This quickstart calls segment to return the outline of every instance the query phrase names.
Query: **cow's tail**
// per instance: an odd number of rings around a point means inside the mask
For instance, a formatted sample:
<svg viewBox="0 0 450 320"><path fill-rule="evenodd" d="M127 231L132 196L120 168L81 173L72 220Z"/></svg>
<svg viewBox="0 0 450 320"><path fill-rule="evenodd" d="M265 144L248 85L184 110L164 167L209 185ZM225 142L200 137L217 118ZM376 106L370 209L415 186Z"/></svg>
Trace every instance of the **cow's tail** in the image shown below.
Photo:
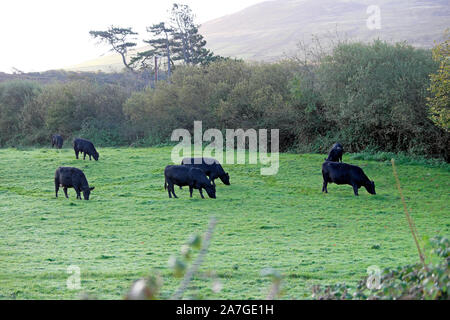
<svg viewBox="0 0 450 320"><path fill-rule="evenodd" d="M166 191L167 187L167 181L165 178L164 188Z"/></svg>

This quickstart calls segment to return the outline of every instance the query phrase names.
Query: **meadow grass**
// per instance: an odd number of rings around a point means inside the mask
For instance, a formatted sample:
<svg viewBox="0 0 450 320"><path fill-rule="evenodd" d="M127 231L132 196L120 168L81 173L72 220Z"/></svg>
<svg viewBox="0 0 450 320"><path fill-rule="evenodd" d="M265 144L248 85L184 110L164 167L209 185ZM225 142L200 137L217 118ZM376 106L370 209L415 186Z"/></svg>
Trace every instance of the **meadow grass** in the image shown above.
<svg viewBox="0 0 450 320"><path fill-rule="evenodd" d="M158 270L164 280L161 297L170 297L181 281L173 277L167 263L170 256L179 254L180 248L191 234L204 232L211 216L216 216L218 221L206 259L190 286L187 295L212 299L260 299L266 296L271 281L259 274L265 267L273 267L283 274L283 299L302 299L311 297L311 285L343 282L354 286L369 266L390 267L418 262L419 258L405 218L390 164L383 162L350 159L350 155L344 155L344 161L359 165L376 184L377 196L369 195L363 187L356 198L350 186L328 185L329 194L322 194L321 164L325 155L309 154L280 154L280 169L276 176L261 176L259 165L223 165L230 174L231 186L225 186L217 179L217 199L201 199L197 190L190 199L188 188L174 189L180 199L169 199L164 187L163 167L170 163L170 147L155 148L100 148L100 161L76 160L72 149L0 149L0 299L77 299L83 292L100 299L121 299L134 280ZM449 201L450 170L448 165L432 166L398 164L397 168L406 199L420 236L449 235L450 220ZM69 189L69 199L65 199L61 189L59 198L55 198L53 176L58 166L76 166L84 171L90 184L96 187L89 201L76 200L74 189ZM69 290L66 285L69 265L79 266L81 271L81 290ZM215 294L211 289L212 280L201 275L214 270L224 286L221 292Z"/></svg>

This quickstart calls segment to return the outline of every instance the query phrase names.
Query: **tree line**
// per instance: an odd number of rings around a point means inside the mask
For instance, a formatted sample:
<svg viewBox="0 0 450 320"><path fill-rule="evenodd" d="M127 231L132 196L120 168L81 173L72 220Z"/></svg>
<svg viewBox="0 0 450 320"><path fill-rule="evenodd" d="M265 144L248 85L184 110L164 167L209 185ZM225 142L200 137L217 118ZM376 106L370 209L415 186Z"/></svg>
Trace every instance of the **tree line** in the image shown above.
<svg viewBox="0 0 450 320"><path fill-rule="evenodd" d="M378 40L371 43L347 42L338 43L331 51L316 56L316 61L302 58L309 52L274 63L253 63L231 60L220 60L204 64L186 64L177 66L169 82L161 81L154 87L133 91L119 84L96 83L90 80L79 80L43 85L28 81L0 82L0 146L27 145L48 145L51 134L60 133L67 139L78 136L90 139L100 146L147 146L170 142L171 131L178 128L193 129L193 120L203 120L203 128L280 129L280 150L298 152L325 152L335 141L340 141L350 153L369 149L394 152L404 152L449 160L449 150L448 109L448 81L443 85L439 79L448 77L448 68L436 51L434 60L431 50L419 49L403 43L391 44ZM441 90L437 100L433 90ZM438 117L440 110L444 110L443 116Z"/></svg>
<svg viewBox="0 0 450 320"><path fill-rule="evenodd" d="M130 51L136 48L137 44L136 40L137 32L133 31L131 27L127 28L111 26L106 30L98 31L90 31L90 35L101 43L109 44L112 51L120 55L124 66L129 71L134 72L157 68L153 59L155 57L165 57L166 61L167 77L170 78L171 72L177 62L187 65L204 65L217 60L225 58L216 55L206 47L206 42L198 30L200 26L194 22L195 16L188 5L178 4L174 3L170 11L170 17L168 22L163 21L147 27L148 38L143 41L149 45L150 49L132 54Z"/></svg>

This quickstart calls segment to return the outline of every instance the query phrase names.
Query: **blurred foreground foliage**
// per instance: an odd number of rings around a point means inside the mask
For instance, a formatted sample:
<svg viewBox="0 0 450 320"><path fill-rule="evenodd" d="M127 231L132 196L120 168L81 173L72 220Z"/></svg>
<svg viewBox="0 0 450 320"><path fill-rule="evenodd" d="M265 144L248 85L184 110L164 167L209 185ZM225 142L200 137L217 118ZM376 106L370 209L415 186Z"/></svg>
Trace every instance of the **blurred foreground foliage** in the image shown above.
<svg viewBox="0 0 450 320"><path fill-rule="evenodd" d="M314 286L312 298L320 300L414 300L449 300L448 291L450 287L450 273L449 269L450 255L450 239L440 236L427 240L426 249L428 254L425 266L419 263L395 268L388 268L381 271L378 285L371 286L369 282L373 280L374 275L369 275L360 280L355 290L344 284L335 284L327 286Z"/></svg>

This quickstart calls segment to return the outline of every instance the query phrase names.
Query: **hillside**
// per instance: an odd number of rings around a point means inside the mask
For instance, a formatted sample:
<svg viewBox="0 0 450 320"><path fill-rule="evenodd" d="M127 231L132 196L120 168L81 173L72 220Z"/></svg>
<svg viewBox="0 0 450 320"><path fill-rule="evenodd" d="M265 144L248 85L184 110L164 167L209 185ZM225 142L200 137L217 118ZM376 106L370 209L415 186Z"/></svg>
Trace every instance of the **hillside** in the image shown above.
<svg viewBox="0 0 450 320"><path fill-rule="evenodd" d="M272 61L293 53L299 41L309 41L314 34L322 38L336 37L336 32L340 38L367 41L377 38L389 41L406 41L413 45L420 47L431 47L435 40L440 40L444 30L450 26L450 8L448 0L398 0L394 1L378 0L275 0L260 3L233 14L204 23L199 30L205 37L208 43L208 47L218 54L252 60ZM106 72L122 70L122 65L118 55L109 55L68 68L66 70L83 71L94 71L101 70ZM366 21L369 16L366 12L369 5L379 5L381 13L381 30L371 30L367 28Z"/></svg>
<svg viewBox="0 0 450 320"><path fill-rule="evenodd" d="M141 73L137 76L128 72L114 72L115 69L108 65L105 66L108 68L106 72L91 72L102 68L96 65L97 69L84 71L80 70L76 71L58 70L51 70L43 72L17 73L11 74L0 72L0 82L22 80L36 82L44 84L68 82L80 80L91 81L92 83L103 84L112 84L119 85L130 90L141 90L149 85L153 85L153 81L152 77L145 73Z"/></svg>
<svg viewBox="0 0 450 320"><path fill-rule="evenodd" d="M365 41L377 38L390 41L407 41L411 44L420 47L432 47L434 40L440 39L445 29L450 26L450 8L447 0L398 0L394 1L336 0L277 0L260 3L237 13L205 23L199 31L204 34L210 48L218 54L254 60L274 60L286 53L292 53L300 40L309 41L312 35L316 35L322 38L338 33L340 37ZM381 30L370 30L366 25L366 21L369 16L366 12L369 5L379 5L381 13Z"/></svg>
<svg viewBox="0 0 450 320"><path fill-rule="evenodd" d="M124 66L120 55L111 53L100 57L71 66L63 69L70 71L85 72L95 72L100 71L110 73L120 72L124 70ZM149 46L145 46L130 51L130 55L134 55L136 52L149 50L150 48Z"/></svg>

